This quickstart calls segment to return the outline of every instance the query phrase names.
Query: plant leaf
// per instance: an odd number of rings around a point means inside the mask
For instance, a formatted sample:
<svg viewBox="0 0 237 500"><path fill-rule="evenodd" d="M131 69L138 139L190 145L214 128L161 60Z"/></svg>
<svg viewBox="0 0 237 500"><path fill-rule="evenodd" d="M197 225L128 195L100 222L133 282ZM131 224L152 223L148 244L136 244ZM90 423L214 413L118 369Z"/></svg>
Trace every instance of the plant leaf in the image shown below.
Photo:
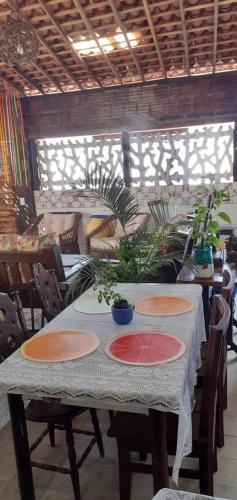
<svg viewBox="0 0 237 500"><path fill-rule="evenodd" d="M102 166L97 163L94 169L89 169L86 173L86 187L95 192L98 198L103 201L105 206L111 210L114 215L120 222L124 230L126 225L134 219L139 214L139 207L133 194L129 188L125 186L124 181L120 176L115 176L113 172L103 172Z"/></svg>
<svg viewBox="0 0 237 500"><path fill-rule="evenodd" d="M218 215L221 219L230 224L231 224L232 220L231 222L231 217L226 213L222 211L218 213Z"/></svg>

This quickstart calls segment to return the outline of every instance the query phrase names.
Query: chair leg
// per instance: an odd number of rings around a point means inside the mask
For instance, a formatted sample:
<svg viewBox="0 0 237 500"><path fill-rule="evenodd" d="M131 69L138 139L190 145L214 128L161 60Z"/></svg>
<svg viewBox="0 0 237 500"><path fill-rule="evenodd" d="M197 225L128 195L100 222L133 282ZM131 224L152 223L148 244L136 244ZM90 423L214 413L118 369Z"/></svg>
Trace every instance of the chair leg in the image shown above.
<svg viewBox="0 0 237 500"><path fill-rule="evenodd" d="M117 440L118 453L119 471L119 482L120 496L120 500L130 500L131 492L131 472L129 467L130 461L130 455L129 450L120 445L122 444Z"/></svg>
<svg viewBox="0 0 237 500"><path fill-rule="evenodd" d="M75 500L81 500L80 488L79 477L79 473L77 465L76 454L74 444L74 438L72 430L72 423L65 425L66 440L68 449L68 458L70 466L70 472L74 495Z"/></svg>
<svg viewBox="0 0 237 500"><path fill-rule="evenodd" d="M139 455L139 460L142 461L146 461L147 459L147 453L143 452L140 452Z"/></svg>
<svg viewBox="0 0 237 500"><path fill-rule="evenodd" d="M55 429L53 424L48 424L48 428L50 443L51 447L55 447Z"/></svg>
<svg viewBox="0 0 237 500"><path fill-rule="evenodd" d="M221 448L224 446L224 421L223 406L223 401L222 399L223 395L219 393L218 396L216 414L216 427L217 425L216 440L217 446Z"/></svg>
<svg viewBox="0 0 237 500"><path fill-rule="evenodd" d="M215 442L214 446L213 461L213 471L214 473L217 472L218 468L217 455L217 447Z"/></svg>
<svg viewBox="0 0 237 500"><path fill-rule="evenodd" d="M91 409L89 410L90 412L91 418L94 429L97 444L101 458L105 457L104 456L104 449L101 431L99 425L97 414L95 409Z"/></svg>
<svg viewBox="0 0 237 500"><path fill-rule="evenodd" d="M224 381L223 396L223 409L227 409L228 402L227 397L227 370L226 368Z"/></svg>
<svg viewBox="0 0 237 500"><path fill-rule="evenodd" d="M216 438L217 446L219 447L223 447L224 445L224 411L227 395L226 396L225 392L227 389L227 373L225 360L223 359L220 373L221 373L218 386L218 395L216 413L216 423L217 429Z"/></svg>
<svg viewBox="0 0 237 500"><path fill-rule="evenodd" d="M200 482L200 493L204 495L205 495L213 496L213 455L212 451L204 447L200 452L199 460Z"/></svg>

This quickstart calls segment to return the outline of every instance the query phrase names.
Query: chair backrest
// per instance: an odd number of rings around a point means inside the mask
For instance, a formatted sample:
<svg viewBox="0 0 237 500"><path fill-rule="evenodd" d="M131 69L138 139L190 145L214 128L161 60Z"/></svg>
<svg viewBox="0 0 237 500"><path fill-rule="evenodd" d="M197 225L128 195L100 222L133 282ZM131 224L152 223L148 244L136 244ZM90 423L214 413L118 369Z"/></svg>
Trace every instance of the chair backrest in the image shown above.
<svg viewBox="0 0 237 500"><path fill-rule="evenodd" d="M233 312L234 314L233 307L233 301L235 285L235 277L233 273L229 270L225 269L223 273L223 284L221 290L221 294L228 304L230 308L230 319L226 334L227 343L228 343L228 339L232 339L233 337Z"/></svg>
<svg viewBox="0 0 237 500"><path fill-rule="evenodd" d="M230 307L231 307L231 303L235 286L235 278L233 274L230 270L226 269L225 269L223 273L223 284L221 290L221 294L224 298Z"/></svg>
<svg viewBox="0 0 237 500"><path fill-rule="evenodd" d="M19 308L19 304L17 304L10 299L8 295L4 293L0 293L0 358L1 360L5 359L17 349L26 339L25 333L20 323L19 313L20 314Z"/></svg>
<svg viewBox="0 0 237 500"><path fill-rule="evenodd" d="M65 275L59 247L57 245L40 251L20 252L22 251L0 251L0 291L8 293L13 285L24 283L30 283L34 278L34 271L35 265L39 262L43 264L48 269L55 269L56 275L60 281L65 281Z"/></svg>
<svg viewBox="0 0 237 500"><path fill-rule="evenodd" d="M55 317L62 311L63 307L63 301L60 290L58 281L56 276L54 270L46 270L39 262L36 267L35 276L35 284L41 300L42 304L43 311L47 321L51 321Z"/></svg>
<svg viewBox="0 0 237 500"><path fill-rule="evenodd" d="M220 295L213 296L211 319L212 323L209 336L207 360L205 370L201 408L200 429L200 433L214 443L215 435L215 420L218 383L220 372L221 361L224 354L225 337L230 318L230 309L224 298Z"/></svg>

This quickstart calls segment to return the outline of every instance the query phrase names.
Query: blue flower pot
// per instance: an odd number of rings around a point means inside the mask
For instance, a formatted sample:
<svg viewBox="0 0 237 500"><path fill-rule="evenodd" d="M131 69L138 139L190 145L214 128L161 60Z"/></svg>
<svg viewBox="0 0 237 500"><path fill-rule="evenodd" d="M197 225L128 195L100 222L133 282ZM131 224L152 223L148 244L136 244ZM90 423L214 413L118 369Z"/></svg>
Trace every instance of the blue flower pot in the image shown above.
<svg viewBox="0 0 237 500"><path fill-rule="evenodd" d="M114 321L118 324L122 325L130 323L133 317L133 307L132 304L129 308L119 309L112 306L112 316Z"/></svg>

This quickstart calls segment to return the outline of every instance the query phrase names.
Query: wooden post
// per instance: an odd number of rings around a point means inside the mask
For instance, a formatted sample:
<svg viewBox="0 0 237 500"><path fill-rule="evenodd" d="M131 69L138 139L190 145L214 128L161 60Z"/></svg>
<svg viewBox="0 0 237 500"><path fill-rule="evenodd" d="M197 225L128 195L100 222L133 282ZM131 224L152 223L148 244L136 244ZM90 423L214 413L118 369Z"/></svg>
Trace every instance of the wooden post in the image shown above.
<svg viewBox="0 0 237 500"><path fill-rule="evenodd" d="M233 181L237 181L237 130L236 121L234 125L233 136Z"/></svg>
<svg viewBox="0 0 237 500"><path fill-rule="evenodd" d="M39 190L40 188L40 180L38 163L37 146L36 141L33 139L28 139L27 144L27 159L30 183L32 190Z"/></svg>
<svg viewBox="0 0 237 500"><path fill-rule="evenodd" d="M126 186L129 187L131 186L130 163L131 165L130 148L129 133L124 131L122 133L122 142L123 162L123 167L124 181Z"/></svg>

